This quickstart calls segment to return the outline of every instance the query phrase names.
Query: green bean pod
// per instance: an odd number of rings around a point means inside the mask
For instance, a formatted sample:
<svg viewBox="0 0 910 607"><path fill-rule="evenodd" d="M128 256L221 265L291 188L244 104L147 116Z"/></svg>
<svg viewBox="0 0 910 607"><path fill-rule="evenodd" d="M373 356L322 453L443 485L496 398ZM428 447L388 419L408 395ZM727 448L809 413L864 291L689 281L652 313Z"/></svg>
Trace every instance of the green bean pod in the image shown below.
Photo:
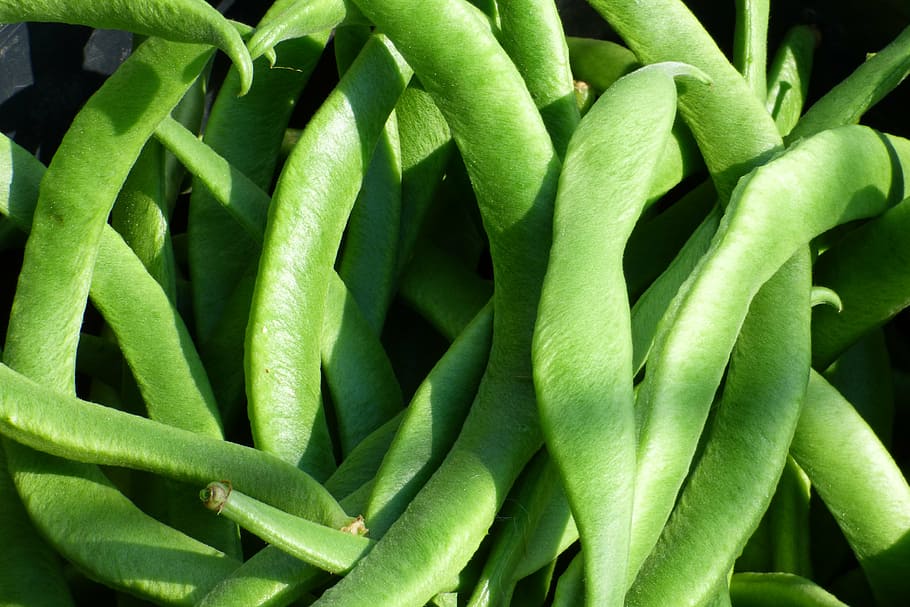
<svg viewBox="0 0 910 607"><path fill-rule="evenodd" d="M794 458L806 472L815 488L838 523L862 566L879 604L895 606L905 604L910 596L910 581L905 573L910 551L907 537L910 530L910 487L889 453L854 409L824 378L813 372L810 377L807 405L799 421L791 449Z"/></svg>
<svg viewBox="0 0 910 607"><path fill-rule="evenodd" d="M363 536L366 532L362 519L357 519L348 527L338 530L294 516L250 497L234 489L229 482L210 482L199 495L206 508L226 517L271 544L280 548L304 562L334 574L343 574L352 568L360 558L370 550L375 542Z"/></svg>
<svg viewBox="0 0 910 607"><path fill-rule="evenodd" d="M381 538L410 502L441 462L454 441L471 405L486 364L490 347L492 324L492 309L488 304L475 317L436 365L418 389L405 412L400 426L376 474L374 485L364 513L374 538Z"/></svg>
<svg viewBox="0 0 910 607"><path fill-rule="evenodd" d="M323 485L340 500L352 494L374 479L384 456L387 452L402 422L403 412L400 412L364 438L342 462L333 474ZM362 512L365 508L353 511Z"/></svg>
<svg viewBox="0 0 910 607"><path fill-rule="evenodd" d="M245 361L253 436L258 447L274 453L324 479L334 467L328 433L320 400L320 335L328 282L345 224L376 141L390 113L410 77L410 70L386 38L377 35L368 42L363 52L309 124L284 167L273 197L247 329ZM330 133L335 143L334 154L320 154L326 133Z"/></svg>
<svg viewBox="0 0 910 607"><path fill-rule="evenodd" d="M252 58L257 59L283 41L330 30L342 23L364 24L363 18L351 3L341 0L277 0L271 6L254 31L247 44Z"/></svg>
<svg viewBox="0 0 910 607"><path fill-rule="evenodd" d="M560 577L557 586L553 602L553 607L575 607L583 603L585 594L584 587L584 570L582 554L580 553L572 559L569 565Z"/></svg>
<svg viewBox="0 0 910 607"><path fill-rule="evenodd" d="M845 79L839 83L813 104L786 138L789 142L835 126L858 123L861 117L872 107L899 84L910 72L910 26L903 30L899 36L884 48L870 57Z"/></svg>
<svg viewBox="0 0 910 607"><path fill-rule="evenodd" d="M810 580L799 576L785 573L738 573L733 575L730 586L730 595L733 607L848 607L843 602Z"/></svg>
<svg viewBox="0 0 910 607"><path fill-rule="evenodd" d="M498 38L520 72L538 108L550 134L558 154L563 157L570 138L581 118L576 102L568 48L554 0L499 0L497 4L500 26Z"/></svg>
<svg viewBox="0 0 910 607"><path fill-rule="evenodd" d="M769 69L766 107L773 117L782 136L788 134L799 120L808 91L809 78L813 62L813 56L818 37L817 31L808 26L795 26L788 31L780 45Z"/></svg>
<svg viewBox="0 0 910 607"><path fill-rule="evenodd" d="M644 206L657 157L668 141L676 110L674 75L698 77L698 73L680 64L661 64L634 72L617 81L586 115L569 144L556 198L553 245L542 291L533 344L534 379L541 422L547 448L559 468L584 548L587 605L621 605L624 597L635 469L635 434L629 306L622 271L622 255L629 236ZM609 118L622 114L621 123Z"/></svg>
<svg viewBox="0 0 910 607"><path fill-rule="evenodd" d="M810 357L809 320L808 248L804 248L765 283L752 300L731 356L723 392L707 434L703 451L691 471L657 543L640 570L626 597L627 606L698 605L709 598L726 576L767 509L786 462L788 450L802 407ZM799 280L805 280L800 293L792 291ZM788 314L778 313L782 302L787 302ZM722 530L718 521L725 521Z"/></svg>
<svg viewBox="0 0 910 607"><path fill-rule="evenodd" d="M765 101L767 94L766 75L767 53L767 36L770 5L769 0L736 0L736 24L734 35L733 62L760 101Z"/></svg>
<svg viewBox="0 0 910 607"><path fill-rule="evenodd" d="M690 11L680 0L590 0L590 4L606 19L642 62L679 61L692 65L707 74L713 84L709 91L697 90L696 97L681 93L679 101L680 111L699 145L721 200L727 200L740 176L769 157L782 144L772 119L764 109L764 96L760 99L750 92L750 88Z"/></svg>
<svg viewBox="0 0 910 607"><path fill-rule="evenodd" d="M729 355L751 300L758 289L802 244L839 223L877 214L902 196L901 168L893 166L893 153L907 158L908 142L886 137L864 127L852 126L826 131L795 145L774 161L753 171L737 188L711 247L660 323L648 369L637 403L642 415L633 525L633 549L650 550L648 535L659 533L673 504L675 495L688 471L689 464ZM824 176L820 181L804 179L806 166L818 167Z"/></svg>
<svg viewBox="0 0 910 607"><path fill-rule="evenodd" d="M7 23L30 21L78 24L104 29L119 29L178 42L208 44L220 48L229 56L241 75L240 94L245 94L250 88L253 75L252 61L238 30L215 9L203 0L156 0L140 3L129 0L109 0L101 3L82 0L31 0L27 3L16 0L0 0L0 22Z"/></svg>
<svg viewBox="0 0 910 607"><path fill-rule="evenodd" d="M815 281L836 291L845 306L841 314L827 307L820 307L813 310L812 336L813 340L813 367L823 371L844 351L872 329L885 323L910 303L907 268L910 263L910 248L907 244L906 231L910 225L910 200L905 200L880 216L849 233L831 249L819 257L815 267Z"/></svg>
<svg viewBox="0 0 910 607"><path fill-rule="evenodd" d="M571 70L575 79L582 81L594 88L598 95L602 93L620 77L639 67L640 63L634 53L627 48L615 42L570 36L566 38Z"/></svg>

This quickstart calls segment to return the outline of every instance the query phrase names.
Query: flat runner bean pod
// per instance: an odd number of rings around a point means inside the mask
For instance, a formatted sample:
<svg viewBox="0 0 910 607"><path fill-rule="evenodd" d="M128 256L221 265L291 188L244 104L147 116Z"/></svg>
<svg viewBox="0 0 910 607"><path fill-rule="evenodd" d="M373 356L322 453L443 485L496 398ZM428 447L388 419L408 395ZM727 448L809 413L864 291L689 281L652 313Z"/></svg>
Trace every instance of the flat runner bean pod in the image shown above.
<svg viewBox="0 0 910 607"><path fill-rule="evenodd" d="M906 200L845 236L836 246L819 257L815 269L817 283L836 290L844 305L844 310L839 314L826 306L814 309L812 327L813 349L813 366L822 372L850 346L871 330L883 324L910 304L910 290L908 286L908 269L910 262L910 249L906 236L910 220L910 200Z"/></svg>
<svg viewBox="0 0 910 607"><path fill-rule="evenodd" d="M265 54L282 41L288 40L330 30L341 24L364 24L363 18L351 3L343 0L277 0L271 6L266 14L258 25L247 43L252 58L256 59Z"/></svg>
<svg viewBox="0 0 910 607"><path fill-rule="evenodd" d="M275 506L330 526L340 527L348 524L351 520L324 488L304 473L266 453L236 444L208 437L51 391L38 385L5 366L0 366L0 430L5 436L36 449L72 460L66 466L75 466L75 461L124 467L152 472L174 479L198 484L212 478L230 475L239 488ZM53 409L47 408L46 403L53 403Z"/></svg>
<svg viewBox="0 0 910 607"><path fill-rule="evenodd" d="M849 76L834 87L812 105L787 137L788 142L811 135L834 126L858 123L863 114L872 107L899 84L910 72L910 26L893 41L884 48L870 57Z"/></svg>
<svg viewBox="0 0 910 607"><path fill-rule="evenodd" d="M910 582L906 574L906 564L910 558L910 487L889 453L851 405L821 376L813 371L810 376L807 404L798 424L791 448L792 455L808 475L814 487L838 523L856 555L880 605L904 605L910 597Z"/></svg>
<svg viewBox="0 0 910 607"><path fill-rule="evenodd" d="M624 597L635 469L635 434L632 359L628 303L622 271L622 257L626 242L642 210L659 153L666 146L676 111L675 75L699 78L697 71L679 64L660 64L630 73L611 86L585 116L569 143L555 204L553 245L543 286L533 342L534 380L545 443L561 474L581 538L585 560L587 605L621 605ZM621 123L609 118L622 115Z"/></svg>
<svg viewBox="0 0 910 607"><path fill-rule="evenodd" d="M43 180L13 310L4 358L34 378L64 393L72 392L75 349L98 244L107 215L135 157L157 123L177 103L205 65L212 49L151 39L141 46L88 102L74 121ZM58 460L5 440L9 469L34 523L60 553L97 578L139 594L163 600L187 601L235 567L236 561L146 516L118 492L96 467ZM85 163L84 149L90 149L105 161L102 167ZM175 551L181 556L171 559L149 558L150 552ZM98 559L95 542L106 542L108 559Z"/></svg>
<svg viewBox="0 0 910 607"><path fill-rule="evenodd" d="M753 295L787 259L812 238L839 223L880 213L903 194L902 172L894 157L908 158L908 142L890 138L864 127L850 126L826 131L795 145L777 159L757 169L741 181L708 252L682 289L658 328L649 366L637 403L642 416L638 450L638 468L633 525L633 562L650 548L648 535L659 533L668 516L677 491L683 481L730 352ZM804 179L807 166L819 167L825 177L818 181ZM748 279L731 282L730 273L748 267Z"/></svg>
<svg viewBox="0 0 910 607"><path fill-rule="evenodd" d="M384 36L374 36L366 45L357 60L311 121L286 163L273 197L247 329L246 367L252 433L258 447L274 453L324 479L334 467L329 437L320 400L320 340L313 337L320 335L328 282L345 224L376 141L390 113L410 78L410 70ZM332 154L322 153L325 133L330 133L335 143Z"/></svg>
<svg viewBox="0 0 910 607"><path fill-rule="evenodd" d="M90 0L31 0L24 2L17 0L0 0L0 22L7 23L30 21L78 24L104 29L119 29L178 42L209 44L221 49L229 56L241 75L241 94L247 93L251 85L253 73L252 61L237 29L216 10L203 0L151 0L139 3L128 0L108 0L104 2L94 2Z"/></svg>
<svg viewBox="0 0 910 607"><path fill-rule="evenodd" d="M335 574L347 573L371 548L376 542L362 536L367 532L360 517L342 529L335 529L295 516L252 498L234 489L229 482L210 482L200 494L200 498L208 509L228 518L272 545L278 547L306 563Z"/></svg>
<svg viewBox="0 0 910 607"><path fill-rule="evenodd" d="M580 116L575 97L568 50L562 25L553 0L500 0L496 3L500 24L499 39L503 47L516 64L539 110L553 141L558 154L563 157L570 138L579 121Z"/></svg>
<svg viewBox="0 0 910 607"><path fill-rule="evenodd" d="M800 118L808 91L809 77L812 69L814 50L818 40L818 33L809 26L797 26L788 31L780 45L769 69L766 107L773 117L782 135L788 134L794 127Z"/></svg>
<svg viewBox="0 0 910 607"><path fill-rule="evenodd" d="M795 575L784 573L737 573L732 576L730 586L730 597L734 607L847 607L847 605L809 579Z"/></svg>
<svg viewBox="0 0 910 607"><path fill-rule="evenodd" d="M680 110L699 145L721 200L727 200L740 176L769 157L782 144L772 119L764 109L764 101L751 94L748 86L687 7L679 0L589 0L589 4L605 18L642 62L679 61L692 65L707 74L713 84L709 92L699 90L697 96L690 98L684 93L680 95L679 104Z"/></svg>
<svg viewBox="0 0 910 607"><path fill-rule="evenodd" d="M551 230L552 203L559 163L548 134L519 73L498 44L485 17L466 3L441 0L418 2L356 2L363 13L394 41L444 114L462 154L476 194L490 244L494 281L494 326L490 360L464 428L445 461L375 548L344 578L317 601L316 605L421 605L444 587L450 578L463 567L483 539L510 486L541 443L530 376L530 345L540 284L544 273ZM502 427L510 427L512 438L507 444L496 435Z"/></svg>
<svg viewBox="0 0 910 607"><path fill-rule="evenodd" d="M770 6L769 0L736 0L736 9L737 15L734 36L733 62L760 101L764 102L767 97L766 75L768 22Z"/></svg>
<svg viewBox="0 0 910 607"><path fill-rule="evenodd" d="M625 600L628 606L697 605L710 597L719 582L724 579L767 509L781 474L803 403L810 352L809 329L809 284L807 279L800 293L792 292L795 274L800 280L808 278L809 254L805 248L766 283L753 298L733 350L721 398L707 434L704 449L691 472L657 544L643 564ZM777 313L781 302L800 299L789 314ZM725 521L722 532L717 521Z"/></svg>

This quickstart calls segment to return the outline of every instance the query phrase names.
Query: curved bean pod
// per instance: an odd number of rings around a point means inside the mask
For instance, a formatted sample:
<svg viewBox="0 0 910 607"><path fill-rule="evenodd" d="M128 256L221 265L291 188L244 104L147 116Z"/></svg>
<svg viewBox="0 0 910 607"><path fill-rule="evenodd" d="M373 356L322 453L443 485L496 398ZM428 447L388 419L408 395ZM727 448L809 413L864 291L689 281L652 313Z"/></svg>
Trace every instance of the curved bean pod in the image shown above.
<svg viewBox="0 0 910 607"><path fill-rule="evenodd" d="M366 24L356 8L349 2L341 0L277 0L271 6L254 31L247 44L251 57L257 59L282 41L330 30L343 23Z"/></svg>
<svg viewBox="0 0 910 607"><path fill-rule="evenodd" d="M642 566L625 599L628 606L698 605L709 598L729 571L767 509L783 469L802 405L807 381L805 371L809 364L809 249L804 248L761 288L752 300L732 354L721 399L709 429L703 452L691 471L658 542ZM798 298L796 305L788 306L789 314L779 314L780 303ZM794 283L804 280L801 292L793 292ZM718 521L726 521L722 533Z"/></svg>
<svg viewBox="0 0 910 607"><path fill-rule="evenodd" d="M780 45L769 69L766 107L773 117L782 135L788 134L799 121L808 91L809 78L813 62L813 56L818 36L817 32L808 26L796 26L788 31Z"/></svg>
<svg viewBox="0 0 910 607"><path fill-rule="evenodd" d="M333 527L343 527L351 520L325 489L304 473L261 451L201 435L55 392L38 385L5 366L0 366L0 430L5 436L41 451L79 462L119 466L151 472L179 480L198 484L208 479L231 475L238 487L275 506ZM66 462L67 467L75 467L75 462Z"/></svg>
<svg viewBox="0 0 910 607"><path fill-rule="evenodd" d="M910 27L907 27L895 40L869 58L850 75L830 90L820 99L813 104L787 137L788 142L817 133L825 129L841 125L858 123L863 114L872 107L899 84L910 72Z"/></svg>
<svg viewBox="0 0 910 607"><path fill-rule="evenodd" d="M575 607L583 603L585 594L584 589L584 570L582 554L580 553L573 558L569 565L560 577L557 586L553 602L553 607Z"/></svg>
<svg viewBox="0 0 910 607"><path fill-rule="evenodd" d="M910 304L910 293L907 270L910 265L910 247L905 236L910 225L910 200L906 200L848 234L834 247L819 257L815 267L816 281L838 293L845 308L840 314L826 306L813 309L812 337L813 341L813 367L823 371L844 351L868 332L884 323Z"/></svg>
<svg viewBox="0 0 910 607"><path fill-rule="evenodd" d="M101 3L81 0L32 0L25 2L14 0L0 0L0 22L7 23L31 21L79 24L102 29L119 29L178 42L188 42L213 45L221 49L229 56L241 75L240 95L245 94L251 86L253 71L252 61L237 29L209 4L201 0L154 0L138 3L127 0L109 0Z"/></svg>
<svg viewBox="0 0 910 607"><path fill-rule="evenodd" d="M767 54L767 36L770 5L768 0L736 0L736 25L734 33L733 62L760 101L764 101L767 97L766 72Z"/></svg>
<svg viewBox="0 0 910 607"><path fill-rule="evenodd" d="M878 602L883 605L903 605L910 597L910 582L906 574L906 564L910 555L910 544L907 539L910 528L910 486L886 449L850 404L818 374L814 372L810 376L807 404L799 421L791 448L792 455L806 472L815 488L838 523L861 564Z"/></svg>
<svg viewBox="0 0 910 607"><path fill-rule="evenodd" d="M561 474L584 548L587 605L621 605L624 597L635 469L635 436L632 359L628 301L623 285L622 260L625 244L643 208L658 154L666 145L677 107L674 73L684 76L698 75L679 65L660 64L633 72L617 81L584 117L569 145L556 197L553 244L541 295L533 345L534 379L545 442ZM620 123L609 119L616 114L625 117Z"/></svg>
<svg viewBox="0 0 910 607"><path fill-rule="evenodd" d="M349 528L338 530L292 515L254 499L234 489L229 482L210 482L199 495L206 508L226 517L269 543L293 555L302 561L334 574L342 574L348 571L371 549L375 542L363 536L366 532L362 519L356 519Z"/></svg>
<svg viewBox="0 0 910 607"><path fill-rule="evenodd" d="M754 294L804 243L838 223L880 213L902 195L901 168L893 166L895 153L908 159L908 142L886 137L864 127L849 126L826 131L795 145L774 161L755 170L740 183L709 250L661 322L650 357L650 366L637 401L643 419L639 438L633 533L633 563L643 555L634 551L650 550L649 534L656 539L672 507L677 490L683 482L728 357ZM825 178L818 182L803 179L806 166L824 167ZM735 268L748 268L748 280L730 282ZM801 201L799 205L788 204L793 198Z"/></svg>
<svg viewBox="0 0 910 607"><path fill-rule="evenodd" d="M575 97L568 50L562 25L553 0L500 0L496 3L500 24L498 39L519 70L539 110L559 156L563 157L570 138L579 121L580 116Z"/></svg>
<svg viewBox="0 0 910 607"><path fill-rule="evenodd" d="M603 94L618 78L641 66L639 60L631 50L619 44L609 41L570 36L566 39L572 73L575 79L582 81L593 87L598 94Z"/></svg>
<svg viewBox="0 0 910 607"><path fill-rule="evenodd" d="M256 445L310 471L318 477L327 477L334 467L329 439L320 401L320 339L321 327L328 283L343 230L377 138L410 76L410 70L385 37L375 36L368 42L360 56L308 125L285 165L274 194L247 329L245 361L252 432ZM332 154L320 154L327 132L336 143Z"/></svg>
<svg viewBox="0 0 910 607"><path fill-rule="evenodd" d="M732 576L730 587L730 596L734 607L848 607L844 603L810 580L799 576L785 573L737 573Z"/></svg>

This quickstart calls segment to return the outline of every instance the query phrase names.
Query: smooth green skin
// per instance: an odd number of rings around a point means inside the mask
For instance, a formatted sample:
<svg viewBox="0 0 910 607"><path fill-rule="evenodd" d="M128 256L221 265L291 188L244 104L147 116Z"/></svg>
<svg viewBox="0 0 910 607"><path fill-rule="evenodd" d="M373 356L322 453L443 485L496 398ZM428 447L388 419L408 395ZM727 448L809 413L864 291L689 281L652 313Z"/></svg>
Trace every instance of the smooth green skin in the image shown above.
<svg viewBox="0 0 910 607"><path fill-rule="evenodd" d="M709 92L698 90L698 95L690 97L682 92L679 101L680 111L699 145L721 200L728 198L740 176L769 157L782 144L772 119L764 109L764 101L757 98L694 16L680 0L589 0L589 4L605 18L642 62L679 61L693 65L708 75L713 84Z"/></svg>
<svg viewBox="0 0 910 607"><path fill-rule="evenodd" d="M6 460L4 452L0 446L0 535L4 538L5 550L0 553L0 603L7 605L27 605L37 607L76 607L68 587L58 557L43 539L37 535L19 498L14 485L6 469Z"/></svg>
<svg viewBox="0 0 910 607"><path fill-rule="evenodd" d="M454 340L478 311L492 296L492 283L482 278L454 256L442 250L427 239L418 244L414 257L403 272L399 286L399 296L426 319L439 333L449 340Z"/></svg>
<svg viewBox="0 0 910 607"><path fill-rule="evenodd" d="M345 574L374 546L375 542L358 534L335 529L294 516L250 497L222 482L211 482L199 495L206 508L226 517L269 543L293 555L302 561L334 574Z"/></svg>
<svg viewBox="0 0 910 607"><path fill-rule="evenodd" d="M907 269L910 265L910 251L906 236L910 220L910 201L904 201L876 218L846 235L836 246L819 257L815 267L816 281L836 291L842 300L844 308L840 314L826 306L813 310L813 367L822 371L852 344L873 329L883 324L910 304Z"/></svg>
<svg viewBox="0 0 910 607"><path fill-rule="evenodd" d="M622 259L626 242L645 204L650 180L660 151L667 145L676 110L676 88L672 77L675 69L685 75L685 67L664 65L639 70L618 80L587 113L569 143L555 201L553 242L540 302L533 343L534 380L545 443L560 472L584 548L587 588L586 605L621 605L624 597L635 470L635 436L632 358L629 304L624 286Z"/></svg>
<svg viewBox="0 0 910 607"><path fill-rule="evenodd" d="M10 23L32 21L77 24L104 29L118 29L178 42L208 44L219 48L225 52L240 72L242 82L240 94L246 93L251 86L253 73L252 61L237 29L210 5L202 0L155 0L139 3L128 0L108 0L101 3L83 0L0 0L0 23Z"/></svg>
<svg viewBox="0 0 910 607"><path fill-rule="evenodd" d="M144 418L54 392L30 381L3 365L0 369L2 408L0 426L4 435L30 447L78 462L117 466L148 471L177 480L200 484L200 479L230 476L238 487L264 501L298 515L332 526L342 527L351 520L325 489L304 473L266 453L236 444L204 436Z"/></svg>
<svg viewBox="0 0 910 607"><path fill-rule="evenodd" d="M543 120L552 138L554 147L561 158L565 155L566 147L580 119L580 115L575 96L568 49L560 18L554 0L500 0L496 3L499 19L499 39L503 47L518 69L541 114Z"/></svg>
<svg viewBox="0 0 910 607"><path fill-rule="evenodd" d="M136 256L113 229L107 226L103 229L89 293L92 300L112 329L136 379L150 416L158 421L218 438L222 436L220 421L212 392L186 327L161 288L147 272ZM4 158L0 165L0 180L10 197L0 202L0 213L8 216L21 230L28 231L38 193L38 184L46 171L40 162L6 138L0 140ZM135 309L147 309L148 316L140 319L135 316Z"/></svg>
<svg viewBox="0 0 910 607"><path fill-rule="evenodd" d="M345 286L338 274L332 273L330 277L321 334L323 371L333 399L337 431L343 457L347 457L357 445L371 433L399 413L404 405L400 387L379 338L363 339L363 336L370 336L374 328L362 314L354 295Z"/></svg>
<svg viewBox="0 0 910 607"><path fill-rule="evenodd" d="M633 524L633 564L643 548L650 549L649 535L663 528L678 489L682 483L729 355L751 300L761 285L810 239L837 224L880 213L900 196L892 155L899 148L907 159L907 142L888 138L864 127L850 126L827 131L796 144L775 160L755 170L740 182L709 249L662 319L649 360L649 368L637 401L642 417L638 449L638 467ZM807 179L807 167L816 167L823 179Z"/></svg>
<svg viewBox="0 0 910 607"><path fill-rule="evenodd" d="M488 304L464 329L419 387L406 410L396 435L384 456L364 512L372 537L380 538L400 515L439 465L454 442L472 403L485 368L491 344L492 322L492 309Z"/></svg>
<svg viewBox="0 0 910 607"><path fill-rule="evenodd" d="M342 453L347 454L368 434L399 412L402 407L401 391L390 364L373 329L369 325L339 276L333 272L330 277L321 336L321 349L324 372L332 394L338 420ZM165 119L156 130L156 135L179 158L186 161L191 172L228 211L254 240L261 242L270 198L257 185L174 120Z"/></svg>
<svg viewBox="0 0 910 607"><path fill-rule="evenodd" d="M907 27L895 40L868 59L852 73L812 105L787 138L788 142L817 133L833 126L857 123L866 112L891 91L910 73L910 27Z"/></svg>
<svg viewBox="0 0 910 607"><path fill-rule="evenodd" d="M471 178L489 240L494 276L494 324L490 359L475 400L458 440L441 466L373 550L351 572L317 601L316 605L421 605L446 586L448 580L463 568L482 541L506 495L508 488L541 443L530 376L530 343L551 232L552 203L560 164L540 115L517 70L496 41L485 17L467 4L442 0L384 2L356 2L363 13L393 40L446 117ZM502 441L501 429L510 428L510 441Z"/></svg>
<svg viewBox="0 0 910 607"><path fill-rule="evenodd" d="M302 37L324 31L328 31L341 24L365 24L362 17L350 3L340 0L277 0L271 6L254 31L247 44L252 58L256 59L265 54L283 41Z"/></svg>
<svg viewBox="0 0 910 607"><path fill-rule="evenodd" d="M410 77L410 70L385 37L377 36L368 41L363 52L308 125L284 166L273 196L247 329L245 364L251 428L256 445L312 473L317 478L326 478L334 468L329 437L320 400L320 340L312 337L320 335L328 283L344 228L376 141L390 113ZM331 155L324 153L325 136L334 141Z"/></svg>
<svg viewBox="0 0 910 607"><path fill-rule="evenodd" d="M384 456L387 452L401 424L404 412L400 412L371 433L361 441L342 462L333 474L323 485L340 500L360 490L366 483L370 483L375 477ZM346 507L346 511L361 512L365 509L350 509Z"/></svg>
<svg viewBox="0 0 910 607"><path fill-rule="evenodd" d="M784 136L794 128L802 113L807 94L815 47L818 40L818 33L809 26L796 26L787 32L776 53L767 75L768 86L766 102L766 108L774 118L780 133Z"/></svg>
<svg viewBox="0 0 910 607"><path fill-rule="evenodd" d="M811 485L808 478L792 458L789 456L766 516L772 543L771 550L771 570L786 573L810 577L812 572L810 553L809 508Z"/></svg>
<svg viewBox="0 0 910 607"><path fill-rule="evenodd" d="M904 605L910 595L910 582L906 574L906 564L910 558L910 487L889 453L851 405L823 378L815 372L810 375L807 405L799 421L790 452L809 477L814 487L838 523L862 566L879 604L886 605Z"/></svg>
<svg viewBox="0 0 910 607"><path fill-rule="evenodd" d="M733 350L721 399L707 433L704 449L691 472L657 544L641 568L626 598L626 606L700 605L716 591L717 584L724 579L768 507L786 461L787 453L802 407L810 354L809 329L809 249L804 249L768 281L753 298ZM778 314L782 301L788 303L789 314ZM793 292L793 284L805 279L801 292Z"/></svg>
<svg viewBox="0 0 910 607"><path fill-rule="evenodd" d="M732 576L730 587L730 596L733 607L847 607L841 601L810 580L799 576L786 573L737 573Z"/></svg>
<svg viewBox="0 0 910 607"><path fill-rule="evenodd" d="M764 102L767 96L766 73L767 69L767 39L770 4L769 0L736 0L736 24L734 32L733 55L733 64L739 70L759 101Z"/></svg>
<svg viewBox="0 0 910 607"><path fill-rule="evenodd" d="M44 178L9 328L5 360L51 388L72 393L75 347L98 245L110 207L132 164L154 127L178 101L206 63L212 49L152 40L142 45L79 113ZM96 467L57 460L6 440L5 447L12 476L35 525L66 558L112 585L164 601L189 601L235 567L236 562L143 514L116 489ZM102 165L85 164L86 157L104 159ZM98 559L98 542L104 544L106 558ZM174 558L161 558L161 551L174 552Z"/></svg>

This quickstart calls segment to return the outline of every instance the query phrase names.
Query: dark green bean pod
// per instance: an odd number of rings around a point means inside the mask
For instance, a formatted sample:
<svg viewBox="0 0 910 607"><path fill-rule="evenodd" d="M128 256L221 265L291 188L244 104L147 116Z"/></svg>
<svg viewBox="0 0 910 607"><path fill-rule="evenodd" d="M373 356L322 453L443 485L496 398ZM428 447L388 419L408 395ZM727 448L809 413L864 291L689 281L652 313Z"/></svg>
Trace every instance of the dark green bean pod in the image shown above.
<svg viewBox="0 0 910 607"><path fill-rule="evenodd" d="M584 587L584 570L582 554L580 553L574 557L569 565L560 577L557 585L553 602L553 607L576 607L583 604L585 594Z"/></svg>
<svg viewBox="0 0 910 607"><path fill-rule="evenodd" d="M767 96L766 74L767 60L767 39L770 5L769 0L736 0L736 25L734 33L733 62L760 101L764 101Z"/></svg>
<svg viewBox="0 0 910 607"><path fill-rule="evenodd" d="M554 0L499 0L497 4L500 27L498 38L520 72L538 108L550 134L558 154L563 157L570 138L581 118L576 101L568 50L562 25Z"/></svg>
<svg viewBox="0 0 910 607"><path fill-rule="evenodd" d="M399 287L399 296L418 312L448 340L453 341L492 295L492 284L481 277L452 255L446 253L430 242L420 242L413 258L403 272Z"/></svg>
<svg viewBox="0 0 910 607"><path fill-rule="evenodd" d="M436 365L418 389L405 412L399 429L377 472L371 495L364 513L373 537L380 538L403 511L441 462L455 440L471 405L486 364L491 342L492 318L492 307L487 304L464 330Z"/></svg>
<svg viewBox="0 0 910 607"><path fill-rule="evenodd" d="M847 607L846 605L824 589L806 578L786 573L737 573L732 576L730 587L730 596L733 607Z"/></svg>
<svg viewBox="0 0 910 607"><path fill-rule="evenodd" d="M910 200L906 200L864 225L849 233L831 249L819 257L815 265L815 281L836 291L845 305L841 314L825 305L813 310L812 338L813 342L813 367L824 371L841 353L871 330L883 324L910 304L910 273L910 248L907 237L907 230L910 225Z"/></svg>
<svg viewBox="0 0 910 607"><path fill-rule="evenodd" d="M891 91L910 73L910 27L908 27L891 43L870 57L852 73L813 104L787 137L787 141L794 141L799 138L808 136L834 126L857 123L866 112Z"/></svg>
<svg viewBox="0 0 910 607"><path fill-rule="evenodd" d="M4 549L0 555L0 603L11 605L27 605L31 607L76 607L67 585L58 557L48 545L36 532L30 521L6 468L6 457L0 445L0 535L4 540Z"/></svg>
<svg viewBox="0 0 910 607"><path fill-rule="evenodd" d="M754 294L797 250L815 236L840 223L880 213L902 195L901 166L894 166L894 155L909 159L910 143L885 136L864 127L850 126L824 132L798 143L774 161L753 171L740 182L711 246L661 322L649 360L649 367L637 403L642 416L633 526L633 562L642 555L634 550L649 550L647 535L659 533L672 507L677 490L683 482L728 357ZM804 180L807 165L825 171L821 180ZM730 280L737 267L739 280Z"/></svg>
<svg viewBox="0 0 910 607"><path fill-rule="evenodd" d="M352 494L374 479L384 456L388 451L403 418L403 411L378 428L360 442L342 462L333 474L323 485L339 500ZM365 509L352 510L360 513Z"/></svg>
<svg viewBox="0 0 910 607"><path fill-rule="evenodd" d="M571 140L560 179L555 206L553 243L541 297L533 344L534 380L545 443L561 474L581 538L585 560L587 605L621 605L625 592L635 470L635 435L632 357L628 300L624 286L622 259L625 244L645 204L658 153L666 147L677 108L674 76L700 78L698 72L680 64L660 64L630 73L610 87L583 119ZM622 122L609 119L622 114Z"/></svg>
<svg viewBox="0 0 910 607"><path fill-rule="evenodd" d="M809 77L811 72L815 47L818 41L818 33L809 26L796 26L788 31L780 45L769 69L766 107L774 118L780 132L783 136L791 131L800 118L808 91Z"/></svg>
<svg viewBox="0 0 910 607"><path fill-rule="evenodd" d="M618 78L641 66L639 60L631 50L617 43L603 40L570 36L566 38L572 72L575 79L582 81L594 88L598 95L604 93Z"/></svg>
<svg viewBox="0 0 910 607"><path fill-rule="evenodd" d="M821 376L814 372L810 376L807 404L799 421L791 448L792 455L808 475L814 487L838 523L856 555L880 605L905 605L910 597L910 585L906 565L910 556L910 544L907 539L910 532L910 486L886 449L848 401Z"/></svg>
<svg viewBox="0 0 910 607"><path fill-rule="evenodd" d="M809 507L810 503L811 485L805 473L789 456L766 516L771 545L770 550L770 570L809 577L812 573L810 549Z"/></svg>
<svg viewBox="0 0 910 607"><path fill-rule="evenodd" d="M108 0L104 2L95 2L83 0L31 0L24 2L17 0L0 0L0 23L10 23L27 21L54 22L85 25L96 28L124 30L177 42L188 42L213 45L221 49L229 56L241 75L240 94L246 93L252 84L253 68L250 56L237 29L209 4L201 0L152 0L140 3L129 0Z"/></svg>
<svg viewBox="0 0 910 607"><path fill-rule="evenodd" d="M245 362L252 432L256 445L308 470L321 479L327 477L335 466L320 397L320 339L325 299L341 236L377 138L410 77L410 69L384 36L371 38L357 60L311 121L285 164L273 197L248 324ZM335 143L333 154L320 154L326 133L330 133Z"/></svg>

